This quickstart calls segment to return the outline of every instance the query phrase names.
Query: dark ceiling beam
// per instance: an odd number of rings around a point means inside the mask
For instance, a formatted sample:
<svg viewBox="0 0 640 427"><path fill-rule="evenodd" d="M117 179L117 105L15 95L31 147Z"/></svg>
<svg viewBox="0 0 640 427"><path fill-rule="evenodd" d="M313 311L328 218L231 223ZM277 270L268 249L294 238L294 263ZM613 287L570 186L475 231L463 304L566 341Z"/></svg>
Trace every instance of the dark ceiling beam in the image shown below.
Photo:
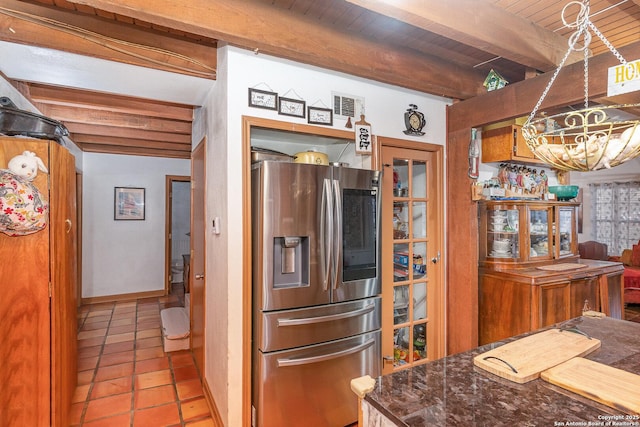
<svg viewBox="0 0 640 427"><path fill-rule="evenodd" d="M407 0L400 2L396 0L345 0L350 3L423 29L529 67L546 72L556 68L568 50L567 40L558 34L541 27L528 20L510 13L503 9L484 0L458 0L454 1L432 0ZM576 52L569 56L568 64L582 59L582 55Z"/></svg>
<svg viewBox="0 0 640 427"><path fill-rule="evenodd" d="M64 106L52 104L43 104L36 102L35 105L43 114L65 123L81 123L99 126L113 126L128 129L135 129L147 131L162 132L176 134L190 135L192 130L191 126L191 122L171 120L138 114L130 114L111 111L107 108L101 110L93 109L88 109L72 106Z"/></svg>
<svg viewBox="0 0 640 427"><path fill-rule="evenodd" d="M470 127L477 127L518 117L527 116L531 112L550 80L552 72L509 85L501 89L485 93L477 97L456 103L448 107L448 132L452 133ZM584 67L582 63L576 63L565 67L561 70L541 106L539 111L576 104L584 101L584 95L582 83L584 76ZM607 78L608 68L619 64L619 60L608 51L589 59L589 87L590 101L607 97ZM618 49L624 57L633 58L640 58L640 42L636 42ZM635 99L636 104L640 97L638 91L624 97L616 98L622 100L630 100Z"/></svg>
<svg viewBox="0 0 640 427"><path fill-rule="evenodd" d="M169 158L190 159L190 151L184 151L144 148L140 147L110 146L101 144L81 143L79 145L83 152L106 154L132 155L137 156L160 157Z"/></svg>
<svg viewBox="0 0 640 427"><path fill-rule="evenodd" d="M77 123L68 121L64 123L71 134L79 134L92 135L97 137L101 137L106 135L133 140L142 140L161 141L173 143L191 144L191 135L142 130L138 129L124 128L116 126L101 126L97 124Z"/></svg>
<svg viewBox="0 0 640 427"><path fill-rule="evenodd" d="M182 152L189 155L191 151L191 144L177 143L170 143L159 140L144 140L129 138L123 138L110 136L96 135L90 135L74 133L72 139L75 143L84 144L92 144L96 146L100 145L113 147L114 146L135 148L136 147L141 149L166 150L177 152Z"/></svg>
<svg viewBox="0 0 640 427"><path fill-rule="evenodd" d="M259 1L211 0L191 0L187 2L176 2L148 0L71 0L72 3L86 5L102 10L230 43L237 46L268 54L432 94L457 99L466 99L483 92L484 73L464 68L440 58L414 53L407 49L368 40L358 34L351 34L324 27L319 21L298 16Z"/></svg>
<svg viewBox="0 0 640 427"><path fill-rule="evenodd" d="M85 90L62 87L54 87L36 83L28 83L30 99L35 103L68 106L100 110L107 109L112 112L116 112L150 116L161 118L191 122L193 118L193 106L132 97L128 96L102 93Z"/></svg>
<svg viewBox="0 0 640 427"><path fill-rule="evenodd" d="M2 0L0 7L0 40L70 52L81 55L204 78L214 79L217 63L216 46L190 42L158 32L86 14L14 0ZM69 26L82 29L98 35L79 33ZM56 22L44 25L39 17L43 17ZM125 41L125 45L115 41Z"/></svg>

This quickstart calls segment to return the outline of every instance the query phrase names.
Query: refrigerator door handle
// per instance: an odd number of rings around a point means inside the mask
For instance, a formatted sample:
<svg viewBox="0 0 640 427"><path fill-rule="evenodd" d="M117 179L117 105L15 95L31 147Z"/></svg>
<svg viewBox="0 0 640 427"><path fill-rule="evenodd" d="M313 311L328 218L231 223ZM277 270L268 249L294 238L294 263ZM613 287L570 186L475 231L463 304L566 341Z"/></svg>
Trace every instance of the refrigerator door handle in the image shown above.
<svg viewBox="0 0 640 427"><path fill-rule="evenodd" d="M339 273L338 268L340 265L340 260L342 256L342 246L340 242L342 242L343 223L342 212L342 196L339 180L333 180L333 189L335 200L335 226L334 237L332 240L334 255L334 261L332 275L333 289L337 289L339 282Z"/></svg>
<svg viewBox="0 0 640 427"><path fill-rule="evenodd" d="M286 318L278 319L277 322L278 327L285 326L294 326L305 325L328 322L332 321L345 319L360 316L372 312L375 308L375 304L372 303L360 309L343 313L313 317L299 318Z"/></svg>
<svg viewBox="0 0 640 427"><path fill-rule="evenodd" d="M317 363L334 359L348 355L360 352L372 346L376 340L372 338L359 345L337 352L317 356L298 358L289 358L277 359L277 367L283 367L296 366Z"/></svg>
<svg viewBox="0 0 640 427"><path fill-rule="evenodd" d="M332 247L329 239L331 239L333 234L333 201L331 195L330 180L325 178L323 183L323 187L321 203L320 232L319 240L320 246L320 261L322 277L323 288L326 292L328 289L328 282L330 278L330 269L331 251Z"/></svg>

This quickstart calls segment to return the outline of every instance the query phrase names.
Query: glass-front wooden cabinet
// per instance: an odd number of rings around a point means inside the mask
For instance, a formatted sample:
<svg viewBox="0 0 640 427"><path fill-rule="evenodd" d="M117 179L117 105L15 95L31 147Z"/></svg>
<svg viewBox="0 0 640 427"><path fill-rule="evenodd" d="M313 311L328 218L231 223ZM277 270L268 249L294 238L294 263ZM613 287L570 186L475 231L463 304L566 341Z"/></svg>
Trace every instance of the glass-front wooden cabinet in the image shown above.
<svg viewBox="0 0 640 427"><path fill-rule="evenodd" d="M479 202L479 312L479 344L483 345L526 332L531 331L579 316L585 311L598 311L615 318L623 318L623 293L621 279L624 269L621 263L584 259L579 258L577 244L577 220L579 203L554 201L494 200Z"/></svg>
<svg viewBox="0 0 640 427"><path fill-rule="evenodd" d="M577 239L577 216L579 203L573 202L509 200L479 202L479 226L480 238L479 259L481 266L493 267L498 269L502 266L512 268L514 264L522 265L539 263L578 256Z"/></svg>

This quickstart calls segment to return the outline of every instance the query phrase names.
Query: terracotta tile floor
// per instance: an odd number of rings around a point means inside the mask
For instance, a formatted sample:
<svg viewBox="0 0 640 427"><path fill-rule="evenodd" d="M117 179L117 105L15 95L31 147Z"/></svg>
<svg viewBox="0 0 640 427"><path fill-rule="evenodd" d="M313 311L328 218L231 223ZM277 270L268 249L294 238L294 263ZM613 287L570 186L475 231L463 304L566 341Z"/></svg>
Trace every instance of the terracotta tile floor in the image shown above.
<svg viewBox="0 0 640 427"><path fill-rule="evenodd" d="M142 299L134 301L96 304L83 306L79 309L78 358L78 385L74 396L71 414L71 425L86 427L146 427L179 426L207 427L213 425L191 351L165 353L162 348L160 310L167 307L182 305L182 295L177 293L166 297Z"/></svg>

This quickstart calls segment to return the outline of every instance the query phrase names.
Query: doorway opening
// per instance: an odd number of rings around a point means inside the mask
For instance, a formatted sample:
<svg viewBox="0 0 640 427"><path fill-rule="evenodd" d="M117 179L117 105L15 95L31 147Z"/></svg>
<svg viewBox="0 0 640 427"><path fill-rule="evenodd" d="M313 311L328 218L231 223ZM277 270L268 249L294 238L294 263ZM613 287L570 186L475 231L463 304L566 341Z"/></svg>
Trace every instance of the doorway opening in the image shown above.
<svg viewBox="0 0 640 427"><path fill-rule="evenodd" d="M166 180L166 199L165 204L166 208L165 237L165 295L177 293L183 296L186 290L184 276L188 273L191 233L190 227L191 207L191 184L189 176L177 176L167 175Z"/></svg>

